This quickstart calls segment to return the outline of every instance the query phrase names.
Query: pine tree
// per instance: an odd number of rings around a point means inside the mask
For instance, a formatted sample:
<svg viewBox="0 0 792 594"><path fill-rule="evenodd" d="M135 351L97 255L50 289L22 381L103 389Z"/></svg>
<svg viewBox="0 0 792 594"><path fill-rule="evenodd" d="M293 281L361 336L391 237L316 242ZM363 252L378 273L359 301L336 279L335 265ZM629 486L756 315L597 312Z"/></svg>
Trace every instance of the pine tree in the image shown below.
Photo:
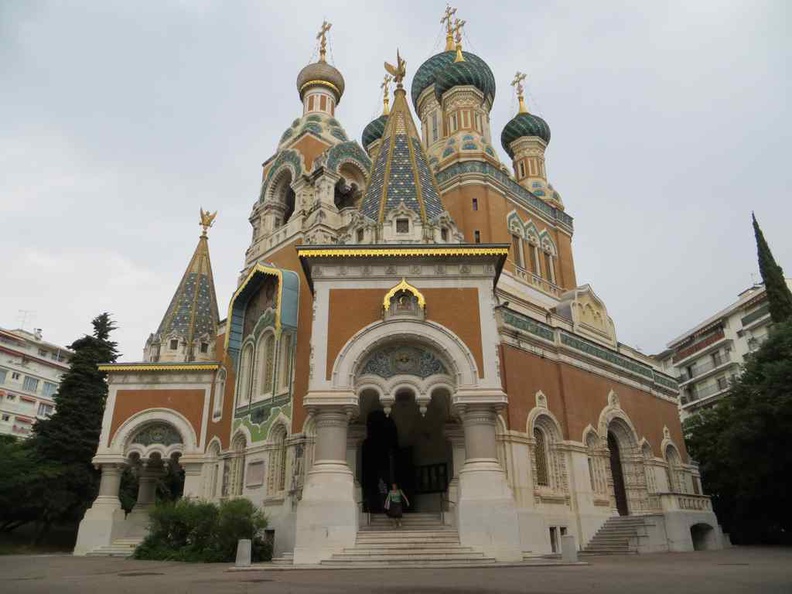
<svg viewBox="0 0 792 594"><path fill-rule="evenodd" d="M98 364L115 362L118 356L116 343L108 339L115 326L108 313L102 313L92 321L94 330L92 336L87 335L72 343L69 348L74 352L69 369L64 375L54 399L56 406L54 416L35 424L31 444L38 457L39 465L56 474L51 480L40 481L41 512L37 520L40 526L39 535L46 531L53 522L77 519L94 498L98 487L98 474L91 462L98 446L107 391L106 374L98 370Z"/></svg>
<svg viewBox="0 0 792 594"><path fill-rule="evenodd" d="M752 212L752 219L757 248L759 267L766 291L772 321L777 324L792 319L792 295L784 277L783 270L776 262L755 217Z"/></svg>

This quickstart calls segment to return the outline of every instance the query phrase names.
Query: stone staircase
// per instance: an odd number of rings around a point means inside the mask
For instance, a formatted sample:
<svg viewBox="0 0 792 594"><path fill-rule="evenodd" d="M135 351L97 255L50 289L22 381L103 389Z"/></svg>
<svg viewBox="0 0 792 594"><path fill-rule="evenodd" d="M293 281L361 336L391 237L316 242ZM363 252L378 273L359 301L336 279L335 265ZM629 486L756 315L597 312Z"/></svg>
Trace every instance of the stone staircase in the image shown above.
<svg viewBox="0 0 792 594"><path fill-rule="evenodd" d="M321 562L321 566L337 568L352 567L408 567L469 566L494 564L496 560L470 547L460 546L458 531L442 524L438 514L409 513L404 515L401 528L393 528L389 519L383 515L372 515L370 524L362 527L358 533L355 546L335 554L329 559Z"/></svg>
<svg viewBox="0 0 792 594"><path fill-rule="evenodd" d="M583 550L581 554L592 555L621 554L632 554L637 553L637 545L639 537L646 536L645 520L641 517L631 516L613 516L606 521Z"/></svg>
<svg viewBox="0 0 792 594"><path fill-rule="evenodd" d="M114 540L110 545L99 547L88 552L86 556L92 556L129 557L133 554L135 549L142 541L144 537L131 538L122 538Z"/></svg>

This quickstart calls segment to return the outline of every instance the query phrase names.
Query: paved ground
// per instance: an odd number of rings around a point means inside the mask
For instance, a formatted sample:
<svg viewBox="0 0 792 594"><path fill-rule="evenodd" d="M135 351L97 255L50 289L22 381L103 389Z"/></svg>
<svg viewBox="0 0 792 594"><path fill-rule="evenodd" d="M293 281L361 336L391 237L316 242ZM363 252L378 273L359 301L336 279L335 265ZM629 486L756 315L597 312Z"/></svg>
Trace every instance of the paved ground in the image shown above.
<svg viewBox="0 0 792 594"><path fill-rule="evenodd" d="M67 556L0 556L0 591L4 594L29 593L175 594L278 593L310 594L314 592L400 594L424 593L436 594L531 593L563 594L583 592L645 594L662 593L791 593L792 589L792 549L741 547L725 551L586 558L590 566L560 567L530 567L487 569L389 570L314 570L227 572L227 566L150 562L102 558L78 558Z"/></svg>

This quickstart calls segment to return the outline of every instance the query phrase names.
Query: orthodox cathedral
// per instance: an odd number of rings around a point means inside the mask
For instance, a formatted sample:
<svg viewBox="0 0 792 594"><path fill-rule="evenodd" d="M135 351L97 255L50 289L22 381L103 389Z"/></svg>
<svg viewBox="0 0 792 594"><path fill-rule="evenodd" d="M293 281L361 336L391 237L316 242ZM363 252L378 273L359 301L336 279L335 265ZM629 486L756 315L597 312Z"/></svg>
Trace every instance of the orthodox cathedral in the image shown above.
<svg viewBox="0 0 792 594"><path fill-rule="evenodd" d="M146 340L142 362L104 365L110 388L95 463L102 473L99 495L81 522L75 555L128 552L145 534L156 481L168 465L184 472L184 496L213 500L245 496L267 512L277 563L337 565L391 562L495 563L554 553L573 541L583 552L676 551L722 547L723 536L685 448L678 414L676 381L639 352L619 342L605 305L588 284L577 285L572 247L573 219L547 175L545 153L552 135L546 121L526 109L520 72L512 82L519 99L519 112L501 129L493 132L490 111L496 98L496 81L486 61L462 48L461 22L450 7L445 12L446 48L415 69L408 92L406 62L398 55L383 82L383 114L364 128L360 143L349 138L340 121L344 75L326 60L328 22L319 31L319 59L299 71L296 84L303 111L280 136L275 153L263 163L260 189L249 216L252 236L225 320L219 318L207 237L215 215L201 210L202 235L158 329ZM383 485L397 483L410 501L401 531L383 520ZM126 514L118 499L121 472L131 466L139 480L137 504ZM493 133L511 159L502 164L493 147Z"/></svg>

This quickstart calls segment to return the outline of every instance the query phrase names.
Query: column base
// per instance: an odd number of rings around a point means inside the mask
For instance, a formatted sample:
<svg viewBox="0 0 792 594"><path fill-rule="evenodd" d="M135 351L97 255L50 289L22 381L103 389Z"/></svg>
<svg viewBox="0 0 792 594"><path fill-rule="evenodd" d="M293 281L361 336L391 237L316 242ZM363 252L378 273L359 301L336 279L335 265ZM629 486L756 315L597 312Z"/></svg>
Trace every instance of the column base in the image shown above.
<svg viewBox="0 0 792 594"><path fill-rule="evenodd" d="M317 564L345 548L354 546L358 529L358 512L354 497L354 482L352 473L345 462L318 462L308 474L302 498L297 507L294 565Z"/></svg>
<svg viewBox="0 0 792 594"><path fill-rule="evenodd" d="M153 504L148 505L136 505L127 516L125 521L126 527L126 537L144 537L148 534L150 519L149 511L153 508Z"/></svg>
<svg viewBox="0 0 792 594"><path fill-rule="evenodd" d="M496 460L486 459L469 459L459 474L459 501L457 511L459 536L462 545L475 547L502 562L510 562L522 560L517 511L515 501L506 481L505 474Z"/></svg>
<svg viewBox="0 0 792 594"><path fill-rule="evenodd" d="M102 498L98 497L86 512L80 523L75 548L73 554L77 556L83 556L96 548L109 545L116 539L126 536L125 512L121 507L117 497Z"/></svg>

